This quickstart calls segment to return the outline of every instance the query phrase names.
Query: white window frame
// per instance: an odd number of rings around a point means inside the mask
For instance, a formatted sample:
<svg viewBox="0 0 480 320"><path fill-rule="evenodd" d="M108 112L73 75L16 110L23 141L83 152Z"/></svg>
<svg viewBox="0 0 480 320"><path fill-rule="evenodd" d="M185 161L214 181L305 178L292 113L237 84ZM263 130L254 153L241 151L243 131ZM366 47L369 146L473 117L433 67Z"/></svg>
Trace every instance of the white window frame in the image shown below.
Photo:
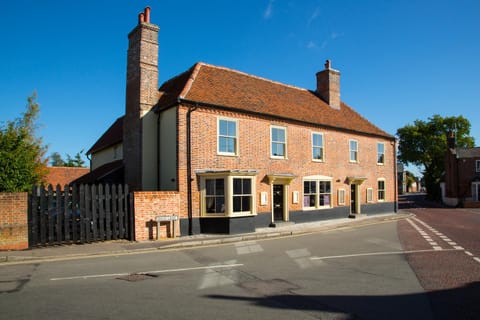
<svg viewBox="0 0 480 320"><path fill-rule="evenodd" d="M304 177L302 184L302 188L303 200L302 202L303 210L311 210L328 209L333 207L333 191L332 193L333 186L332 177L325 177L315 176L313 177ZM315 192L311 194L315 197L314 203L315 202L314 206L305 205L305 195L311 195L309 194L305 194L305 182L314 182L316 187L315 188ZM330 188L329 192L320 192L320 184L323 182L327 182L330 184ZM320 195L325 195L329 197L328 205L320 205Z"/></svg>
<svg viewBox="0 0 480 320"><path fill-rule="evenodd" d="M345 197L346 193L345 189L338 189L338 205L341 206L342 206L346 204Z"/></svg>
<svg viewBox="0 0 480 320"><path fill-rule="evenodd" d="M349 142L349 162L354 163L358 163L358 153L359 147L358 140L352 139L350 139ZM355 143L356 149L352 149L352 143ZM352 159L352 154L356 155L355 156L355 159Z"/></svg>
<svg viewBox="0 0 480 320"><path fill-rule="evenodd" d="M218 155L229 156L237 156L239 152L239 128L238 124L239 124L237 119L228 118L224 117L218 117L217 120L217 153ZM220 132L220 123L223 121L231 122L235 123L235 136L226 135L222 135ZM220 149L220 138L223 137L230 139L234 139L234 152L230 152L222 151Z"/></svg>
<svg viewBox="0 0 480 320"><path fill-rule="evenodd" d="M480 200L480 182L472 182L472 200L476 202L479 202Z"/></svg>
<svg viewBox="0 0 480 320"><path fill-rule="evenodd" d="M256 175L247 174L243 175L241 174L219 173L217 174L202 174L200 177L200 215L203 217L215 218L216 217L231 217L252 216L257 214L256 201ZM206 182L211 179L223 179L224 183L224 211L216 213L207 213L207 199ZM240 194L234 194L234 179L250 179L250 193L247 195L250 196L250 211L242 211L234 212L234 197L243 196Z"/></svg>
<svg viewBox="0 0 480 320"><path fill-rule="evenodd" d="M378 142L377 145L377 165L384 165L385 163L385 144L380 142ZM382 151L381 153L379 149L381 145L382 147Z"/></svg>
<svg viewBox="0 0 480 320"><path fill-rule="evenodd" d="M475 172L479 173L480 171L480 160L475 160Z"/></svg>
<svg viewBox="0 0 480 320"><path fill-rule="evenodd" d="M287 153L288 155L287 146L288 137L287 134L287 128L282 126L272 126L274 125L270 126L270 152L271 158L276 159L287 159ZM283 130L284 134L284 141L274 141L273 138L273 130ZM283 144L284 154L282 155L274 155L273 152L273 147L274 143L277 144Z"/></svg>
<svg viewBox="0 0 480 320"><path fill-rule="evenodd" d="M379 178L381 179L377 179L377 201L380 202L384 202L386 199L386 180L383 178ZM383 189L380 188L380 182L383 182ZM383 196L381 196L381 192L383 192Z"/></svg>
<svg viewBox="0 0 480 320"><path fill-rule="evenodd" d="M324 162L325 153L324 142L324 134L319 132L312 132L311 136L312 148L312 160L316 162ZM320 136L321 138L321 145L315 145L314 142L314 136ZM316 149L320 149L320 159L315 158L314 155L315 154L314 151Z"/></svg>

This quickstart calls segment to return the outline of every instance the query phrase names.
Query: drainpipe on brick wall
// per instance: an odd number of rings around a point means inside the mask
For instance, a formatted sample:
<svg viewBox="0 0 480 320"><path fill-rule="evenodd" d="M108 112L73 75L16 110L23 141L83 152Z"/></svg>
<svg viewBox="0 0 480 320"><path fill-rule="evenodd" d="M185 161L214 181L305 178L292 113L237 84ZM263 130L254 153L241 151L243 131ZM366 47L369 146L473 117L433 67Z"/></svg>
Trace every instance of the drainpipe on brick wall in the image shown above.
<svg viewBox="0 0 480 320"><path fill-rule="evenodd" d="M188 204L187 202L188 210L188 234L191 235L193 234L192 228L193 226L193 216L192 193L192 183L193 179L192 179L191 156L191 113L197 109L198 105L190 106L189 105L186 117L187 124L186 128L187 132L186 131L187 149L187 190Z"/></svg>
<svg viewBox="0 0 480 320"><path fill-rule="evenodd" d="M393 147L394 145L393 152L393 157L394 163L393 161L394 167L393 173L394 177L394 212L397 213L398 211L398 179L397 160L397 151L396 153L397 147L397 145L396 138L393 142Z"/></svg>

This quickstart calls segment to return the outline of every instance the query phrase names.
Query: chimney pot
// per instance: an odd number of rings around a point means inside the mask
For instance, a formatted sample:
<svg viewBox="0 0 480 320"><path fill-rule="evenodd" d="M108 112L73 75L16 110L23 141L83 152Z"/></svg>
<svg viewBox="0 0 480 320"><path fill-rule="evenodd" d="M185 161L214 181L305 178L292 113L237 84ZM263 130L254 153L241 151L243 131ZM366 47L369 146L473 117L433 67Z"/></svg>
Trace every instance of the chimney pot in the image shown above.
<svg viewBox="0 0 480 320"><path fill-rule="evenodd" d="M331 60L326 60L325 65L325 69L327 69L327 70L331 68Z"/></svg>
<svg viewBox="0 0 480 320"><path fill-rule="evenodd" d="M150 23L150 14L151 8L147 6L146 8L145 6L144 13L145 17L144 21L147 23Z"/></svg>
<svg viewBox="0 0 480 320"><path fill-rule="evenodd" d="M138 22L139 24L143 23L145 19L144 17L144 13L142 11L140 14L139 12L138 18Z"/></svg>

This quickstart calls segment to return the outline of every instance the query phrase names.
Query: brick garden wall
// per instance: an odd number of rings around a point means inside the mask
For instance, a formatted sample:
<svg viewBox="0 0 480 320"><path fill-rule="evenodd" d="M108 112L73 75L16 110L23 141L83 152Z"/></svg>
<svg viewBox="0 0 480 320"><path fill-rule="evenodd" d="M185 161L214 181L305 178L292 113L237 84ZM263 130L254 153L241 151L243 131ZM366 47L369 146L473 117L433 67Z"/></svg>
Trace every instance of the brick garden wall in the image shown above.
<svg viewBox="0 0 480 320"><path fill-rule="evenodd" d="M138 241L152 240L157 238L157 226L155 221L155 217L161 215L178 215L180 211L180 195L178 192L164 191L156 191L140 192L133 192L134 197L135 223L135 240ZM161 222L160 227L160 238L170 237L173 236L169 222ZM175 236L180 236L179 221L175 222Z"/></svg>
<svg viewBox="0 0 480 320"><path fill-rule="evenodd" d="M25 191L18 193L0 193L0 250L21 250L28 249L28 195Z"/></svg>

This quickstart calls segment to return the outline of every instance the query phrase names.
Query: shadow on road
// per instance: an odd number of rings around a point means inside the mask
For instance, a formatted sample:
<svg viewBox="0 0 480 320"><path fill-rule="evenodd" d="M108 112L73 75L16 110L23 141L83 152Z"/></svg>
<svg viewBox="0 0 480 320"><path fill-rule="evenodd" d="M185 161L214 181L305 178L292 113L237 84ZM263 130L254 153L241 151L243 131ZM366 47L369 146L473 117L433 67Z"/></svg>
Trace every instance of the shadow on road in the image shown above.
<svg viewBox="0 0 480 320"><path fill-rule="evenodd" d="M438 208L445 207L439 202L431 201L426 199L426 193L408 193L399 195L399 209L425 208Z"/></svg>
<svg viewBox="0 0 480 320"><path fill-rule="evenodd" d="M293 292L293 290L276 295L248 296L208 295L207 298L223 300L245 301L256 306L267 308L295 310L314 313L318 312L330 314L334 319L387 319L391 320L398 319L480 319L480 305L476 300L480 295L480 282L475 282L462 287L425 293L418 293L399 295L369 296L344 296L300 295Z"/></svg>

